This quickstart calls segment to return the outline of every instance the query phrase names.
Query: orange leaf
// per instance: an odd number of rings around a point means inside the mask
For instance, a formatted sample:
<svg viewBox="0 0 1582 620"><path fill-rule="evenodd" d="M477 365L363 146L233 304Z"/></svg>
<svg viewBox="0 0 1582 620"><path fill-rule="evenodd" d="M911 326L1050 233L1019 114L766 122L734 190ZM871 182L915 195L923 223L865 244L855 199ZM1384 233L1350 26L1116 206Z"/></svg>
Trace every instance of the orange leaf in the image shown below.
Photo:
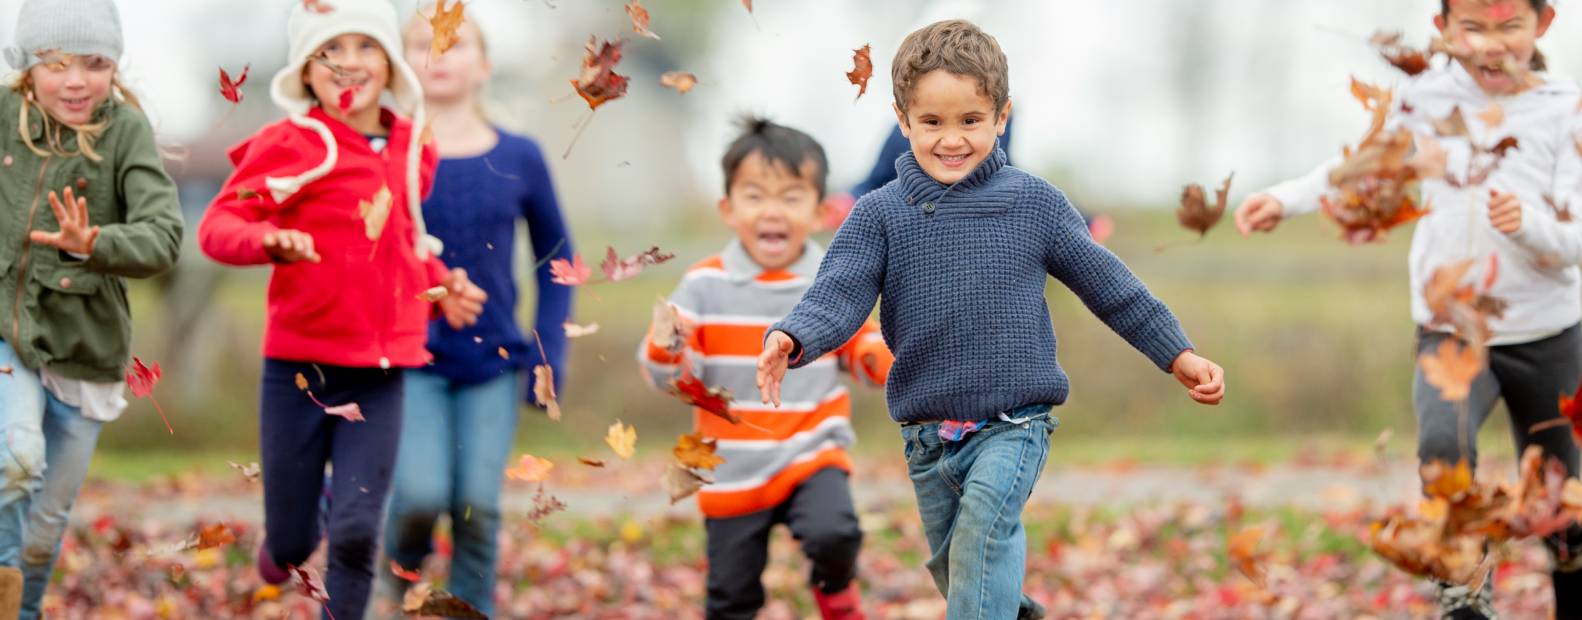
<svg viewBox="0 0 1582 620"><path fill-rule="evenodd" d="M520 458L517 466L507 469L505 473L507 477L513 480L532 482L544 482L548 477L555 465L548 460L528 454L524 454Z"/></svg>
<svg viewBox="0 0 1582 620"><path fill-rule="evenodd" d="M678 462L686 467L712 470L719 465L725 463L724 459L716 454L716 440L702 437L701 432L679 436L677 443L673 450L673 454Z"/></svg>
<svg viewBox="0 0 1582 620"><path fill-rule="evenodd" d="M460 0L456 0L450 9L446 8L447 0L439 0L434 9L434 13L430 20L434 35L431 43L430 56L441 55L453 47L459 39L459 29L465 18L464 14L465 4Z"/></svg>
<svg viewBox="0 0 1582 620"><path fill-rule="evenodd" d="M680 94L685 94L695 87L698 81L696 76L690 72L674 71L663 73L659 82L662 87L674 88Z"/></svg>
<svg viewBox="0 0 1582 620"><path fill-rule="evenodd" d="M1369 40L1389 63L1410 76L1418 75L1430 67L1430 62L1427 54L1423 51L1406 47L1401 44L1402 34L1398 32L1392 33L1378 32Z"/></svg>
<svg viewBox="0 0 1582 620"><path fill-rule="evenodd" d="M1256 526L1242 529L1228 538L1228 553L1229 557L1239 571L1255 584L1262 588L1266 585L1265 571L1259 564L1257 549L1264 536L1264 528Z"/></svg>
<svg viewBox="0 0 1582 620"><path fill-rule="evenodd" d="M585 49L581 73L571 82L579 95L583 97L591 109L596 109L607 101L618 99L626 94L629 78L614 72L614 66L622 59L621 42L599 42L591 35Z"/></svg>
<svg viewBox="0 0 1582 620"><path fill-rule="evenodd" d="M851 83L859 86L859 92L856 98L860 98L865 93L867 83L873 72L873 67L870 57L870 45L866 44L855 50L853 55L854 69L845 74Z"/></svg>
<svg viewBox="0 0 1582 620"><path fill-rule="evenodd" d="M1474 483L1473 477L1468 461L1461 458L1454 467L1442 461L1432 461L1423 465L1420 469L1424 493L1431 498L1438 498L1450 501L1455 501L1472 488Z"/></svg>
<svg viewBox="0 0 1582 620"><path fill-rule="evenodd" d="M403 580L414 583L420 582L421 578L420 572L415 570L408 570L401 567L399 563L392 559L390 566L392 573Z"/></svg>
<svg viewBox="0 0 1582 620"><path fill-rule="evenodd" d="M217 523L200 529L196 549L210 549L234 543L237 539L234 533L223 523Z"/></svg>
<svg viewBox="0 0 1582 620"><path fill-rule="evenodd" d="M1423 371L1425 380L1431 385L1439 389L1441 397L1446 401L1457 402L1465 400L1469 394L1471 383L1482 372L1484 364L1484 353L1479 347L1468 346L1462 347L1455 339L1444 339L1435 352L1420 355L1419 364Z"/></svg>
<svg viewBox="0 0 1582 620"><path fill-rule="evenodd" d="M650 16L648 10L637 0L630 0L624 7L626 12L631 19L633 31L639 35L658 40L661 38L649 29L650 23Z"/></svg>

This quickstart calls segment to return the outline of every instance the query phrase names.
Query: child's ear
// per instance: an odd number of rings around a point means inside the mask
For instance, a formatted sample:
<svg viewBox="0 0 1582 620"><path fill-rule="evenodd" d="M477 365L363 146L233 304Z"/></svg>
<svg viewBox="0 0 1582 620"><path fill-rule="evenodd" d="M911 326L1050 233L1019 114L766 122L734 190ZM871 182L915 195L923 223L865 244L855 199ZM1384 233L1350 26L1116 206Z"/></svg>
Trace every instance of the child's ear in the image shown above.
<svg viewBox="0 0 1582 620"><path fill-rule="evenodd" d="M1443 14L1436 14L1432 21L1437 31L1443 32L1447 28L1448 24ZM1551 11L1552 13L1552 6Z"/></svg>
<svg viewBox="0 0 1582 620"><path fill-rule="evenodd" d="M1540 12L1537 33L1537 37L1542 37L1546 32L1552 23L1556 15L1556 12L1553 6L1545 6L1544 10Z"/></svg>
<svg viewBox="0 0 1582 620"><path fill-rule="evenodd" d="M838 195L827 195L815 205L813 232L824 232L834 230L827 224L830 220L830 215L837 211L836 201L840 199Z"/></svg>
<svg viewBox="0 0 1582 620"><path fill-rule="evenodd" d="M730 201L728 196L724 196L718 202L717 207L721 217L727 222L729 222L731 218L732 212Z"/></svg>
<svg viewBox="0 0 1582 620"><path fill-rule="evenodd" d="M892 107L896 115L900 129L904 137L909 138L910 127L905 114L899 106L892 101Z"/></svg>
<svg viewBox="0 0 1582 620"><path fill-rule="evenodd" d="M1004 136L1008 122L1012 112L1012 101L1008 98L996 122L996 131L998 136Z"/></svg>

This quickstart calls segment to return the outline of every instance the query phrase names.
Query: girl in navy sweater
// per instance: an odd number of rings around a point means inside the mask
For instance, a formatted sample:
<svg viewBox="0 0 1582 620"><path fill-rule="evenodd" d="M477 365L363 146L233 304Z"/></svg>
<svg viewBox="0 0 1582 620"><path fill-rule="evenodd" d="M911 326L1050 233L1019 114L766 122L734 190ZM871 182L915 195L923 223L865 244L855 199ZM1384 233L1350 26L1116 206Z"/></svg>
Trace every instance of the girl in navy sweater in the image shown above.
<svg viewBox="0 0 1582 620"><path fill-rule="evenodd" d="M564 327L571 310L571 288L551 283L547 260L573 254L543 155L535 141L496 129L482 114L478 93L492 73L481 31L470 20L461 27L459 41L444 54L429 56L433 32L426 18L412 18L406 30L406 54L423 87L441 157L433 191L422 207L430 231L444 243L442 257L448 266L463 268L490 297L475 325L439 319L431 321L428 345L435 362L407 376L408 415L403 430L385 536L385 552L401 567L416 570L431 551L432 529L439 515L449 514L455 543L448 581L452 593L492 616L500 492L517 422L518 399L531 392L522 372L547 361L557 378L563 376ZM514 320L517 296L512 263L516 220L525 218L537 267L537 341ZM397 584L385 569L383 583Z"/></svg>

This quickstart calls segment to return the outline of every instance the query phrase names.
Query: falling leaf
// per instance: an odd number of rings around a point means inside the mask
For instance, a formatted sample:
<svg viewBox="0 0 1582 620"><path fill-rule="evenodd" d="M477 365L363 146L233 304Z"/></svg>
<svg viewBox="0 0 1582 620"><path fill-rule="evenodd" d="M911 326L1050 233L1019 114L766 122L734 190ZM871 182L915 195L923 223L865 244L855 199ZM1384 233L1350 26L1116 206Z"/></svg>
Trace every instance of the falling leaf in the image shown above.
<svg viewBox="0 0 1582 620"><path fill-rule="evenodd" d="M1478 114L1477 117L1487 128L1492 129L1497 128L1503 124L1505 118L1505 114L1502 107L1497 103L1492 103L1486 110Z"/></svg>
<svg viewBox="0 0 1582 620"><path fill-rule="evenodd" d="M1505 157L1510 150L1519 149L1519 142L1517 138L1513 136L1507 136L1499 141L1490 151L1496 156L1501 158ZM1473 183L1476 184L1481 183L1481 181Z"/></svg>
<svg viewBox="0 0 1582 620"><path fill-rule="evenodd" d="M678 352L682 349L685 339L683 323L676 307L662 298L653 306L650 340L654 346L672 353Z"/></svg>
<svg viewBox="0 0 1582 620"><path fill-rule="evenodd" d="M1446 338L1433 353L1423 353L1419 358L1419 364L1428 383L1439 389L1441 398L1446 401L1457 402L1465 400L1469 394L1471 383L1483 370L1484 358L1481 348L1470 346L1463 347L1453 339Z"/></svg>
<svg viewBox="0 0 1582 620"><path fill-rule="evenodd" d="M1260 588L1266 587L1266 574L1264 569L1260 564L1257 549L1265 534L1263 527L1253 526L1242 529L1229 537L1227 546L1229 558L1239 571Z"/></svg>
<svg viewBox="0 0 1582 620"><path fill-rule="evenodd" d="M589 336L598 333L600 326L596 323L585 326L578 325L570 321L563 322L563 328L568 338L577 338Z"/></svg>
<svg viewBox="0 0 1582 620"><path fill-rule="evenodd" d="M518 465L505 471L507 477L513 480L529 482L542 482L548 478L554 464L548 460L528 454L524 454L520 457Z"/></svg>
<svg viewBox="0 0 1582 620"><path fill-rule="evenodd" d="M730 410L732 396L729 390L723 386L710 388L688 371L684 371L682 376L671 380L670 392L685 402L729 421L734 424L741 422L741 418Z"/></svg>
<svg viewBox="0 0 1582 620"><path fill-rule="evenodd" d="M508 351L502 346L497 348L497 355L501 358L506 360L510 360L510 355Z"/></svg>
<svg viewBox="0 0 1582 620"><path fill-rule="evenodd" d="M14 374L14 368L9 365L0 366L0 374L8 375L9 376Z"/></svg>
<svg viewBox="0 0 1582 620"><path fill-rule="evenodd" d="M390 565L391 572L399 578L408 582L415 583L421 581L421 575L419 571L415 570L410 570L404 569L396 560L391 560Z"/></svg>
<svg viewBox="0 0 1582 620"><path fill-rule="evenodd" d="M705 475L701 474L672 461L668 465L661 481L662 486L668 494L672 505L687 497L695 494L703 485L713 483L713 479Z"/></svg>
<svg viewBox="0 0 1582 620"><path fill-rule="evenodd" d="M326 604L331 599L315 571L309 567L288 566L288 569L295 577L299 593L321 604Z"/></svg>
<svg viewBox="0 0 1582 620"><path fill-rule="evenodd" d="M686 467L711 470L726 461L716 454L716 440L702 437L701 433L693 433L679 436L677 443L673 449L673 454L677 462Z"/></svg>
<svg viewBox="0 0 1582 620"><path fill-rule="evenodd" d="M439 0L434 9L434 13L430 20L433 32L430 50L430 57L442 55L459 41L459 29L465 19L464 14L465 4L460 0L456 0L450 9L446 8L447 0Z"/></svg>
<svg viewBox="0 0 1582 620"><path fill-rule="evenodd" d="M602 460L585 457L578 457L579 462L590 467L601 468L606 467L606 462Z"/></svg>
<svg viewBox="0 0 1582 620"><path fill-rule="evenodd" d="M616 282L629 279L641 273L646 266L662 264L674 258L674 254L662 252L657 246L653 246L649 250L624 259L620 258L613 247L607 247L607 257L601 264L601 269L609 281Z"/></svg>
<svg viewBox="0 0 1582 620"><path fill-rule="evenodd" d="M1423 51L1403 46L1401 42L1402 34L1398 32L1390 33L1378 32L1369 40L1389 63L1410 76L1415 76L1427 70L1430 66L1429 56Z"/></svg>
<svg viewBox="0 0 1582 620"><path fill-rule="evenodd" d="M134 397L141 398L147 398L151 401L167 427L167 431L173 435L173 430L157 400L153 395L154 388L161 377L161 369L157 362L150 367L145 365L140 359L134 356L132 367L126 372L126 382Z"/></svg>
<svg viewBox="0 0 1582 620"><path fill-rule="evenodd" d="M326 14L332 12L333 8L327 4L324 0L302 0L303 5L306 9L319 14Z"/></svg>
<svg viewBox="0 0 1582 620"><path fill-rule="evenodd" d="M347 403L341 405L325 407L325 413L329 415L342 417L351 422L359 422L366 421L357 403Z"/></svg>
<svg viewBox="0 0 1582 620"><path fill-rule="evenodd" d="M1393 93L1352 78L1351 92L1372 115L1370 128L1356 148L1345 147L1342 162L1331 170L1328 181L1331 192L1319 198L1325 215L1342 228L1342 238L1353 244L1382 241L1389 230L1422 217L1427 211L1415 202L1420 179L1417 168L1409 159L1415 142L1412 132L1405 128L1385 130Z"/></svg>
<svg viewBox="0 0 1582 620"><path fill-rule="evenodd" d="M371 241L379 241L391 212L392 196L388 186L381 186L380 190L374 194L371 201L365 200L359 202L359 213L365 224L365 236Z"/></svg>
<svg viewBox="0 0 1582 620"><path fill-rule="evenodd" d="M591 114L606 102L622 97L626 94L629 82L629 77L615 73L614 67L622 59L621 42L600 42L591 35L585 47L581 71L576 79L571 80L574 90L589 104L590 116L582 121L562 158L569 157L570 150L591 119Z"/></svg>
<svg viewBox="0 0 1582 620"><path fill-rule="evenodd" d="M234 533L223 523L217 523L201 529L197 537L196 548L200 550L211 549L234 543L237 539Z"/></svg>
<svg viewBox="0 0 1582 620"><path fill-rule="evenodd" d="M547 415L551 421L561 421L561 411L556 394L552 367L546 364L541 364L534 367L534 385L533 390L535 401L538 405L545 407Z"/></svg>
<svg viewBox="0 0 1582 620"><path fill-rule="evenodd" d="M855 50L853 56L854 69L845 75L851 83L860 87L856 98L860 98L865 92L867 83L873 72L873 67L870 57L870 46L866 44Z"/></svg>
<svg viewBox="0 0 1582 620"><path fill-rule="evenodd" d="M435 589L428 582L413 585L406 592L403 598L402 611L408 614L418 616L435 616L449 618L482 619L487 620L488 617L469 604L448 592Z"/></svg>
<svg viewBox="0 0 1582 620"><path fill-rule="evenodd" d="M243 96L239 89L247 81L250 65L247 65L237 78L233 81L230 75L222 68L219 69L220 75L220 92L225 99L235 104L239 104Z"/></svg>
<svg viewBox="0 0 1582 620"><path fill-rule="evenodd" d="M1466 459L1461 459L1453 466L1441 461L1431 461L1420 466L1420 476L1423 482L1423 493L1429 497L1453 501L1461 499L1473 486L1474 480L1470 465Z"/></svg>
<svg viewBox="0 0 1582 620"><path fill-rule="evenodd" d="M740 0L745 9L751 14L753 11L753 7L752 0Z"/></svg>
<svg viewBox="0 0 1582 620"><path fill-rule="evenodd" d="M261 478L261 467L256 461L244 466L234 462L228 461L228 465L243 475L248 482L259 482Z"/></svg>
<svg viewBox="0 0 1582 620"><path fill-rule="evenodd" d="M1574 218L1571 208L1571 204L1568 200L1565 204L1559 204L1551 194L1544 194L1542 198L1545 202L1554 212L1557 221L1564 223L1572 222Z"/></svg>
<svg viewBox="0 0 1582 620"><path fill-rule="evenodd" d="M680 94L685 94L695 87L698 81L697 77L693 73L680 71L670 71L661 75L659 83L663 87L667 87L675 89Z"/></svg>
<svg viewBox="0 0 1582 620"><path fill-rule="evenodd" d="M660 37L649 29L650 23L650 16L648 10L637 0L630 0L624 7L626 12L631 19L633 32L659 41Z"/></svg>
<svg viewBox="0 0 1582 620"><path fill-rule="evenodd" d="M619 456L624 460L629 460L633 455L635 451L636 432L634 427L626 426L619 420L609 427L605 440L606 444Z"/></svg>
<svg viewBox="0 0 1582 620"><path fill-rule="evenodd" d="M1220 221L1226 209L1229 191L1234 173L1230 173L1216 191L1216 202L1212 208L1208 206L1204 189L1200 184L1188 184L1183 190L1177 215L1179 221L1182 226L1203 236Z"/></svg>
<svg viewBox="0 0 1582 620"><path fill-rule="evenodd" d="M1559 413L1571 423L1574 436L1578 442L1582 444L1582 387L1575 394L1571 395L1560 394L1558 406Z"/></svg>
<svg viewBox="0 0 1582 620"><path fill-rule="evenodd" d="M524 518L530 523L536 523L551 514L565 510L567 505L558 498L546 493L542 485L540 485L534 495L532 501L532 508Z"/></svg>
<svg viewBox="0 0 1582 620"><path fill-rule="evenodd" d="M279 586L271 584L264 584L253 593L252 600L255 604L268 601L274 601L280 598L281 591Z"/></svg>
<svg viewBox="0 0 1582 620"><path fill-rule="evenodd" d="M337 107L340 112L345 113L349 112L353 104L355 96L360 89L357 85L342 90L337 99Z"/></svg>
<svg viewBox="0 0 1582 620"><path fill-rule="evenodd" d="M437 286L427 289L415 297L419 300L431 303L439 301L448 296L449 292L447 288L443 286Z"/></svg>
<svg viewBox="0 0 1582 620"><path fill-rule="evenodd" d="M583 260L580 254L575 254L570 262L565 259L554 259L549 264L552 276L552 282L563 285L574 286L585 284L591 278L592 270Z"/></svg>

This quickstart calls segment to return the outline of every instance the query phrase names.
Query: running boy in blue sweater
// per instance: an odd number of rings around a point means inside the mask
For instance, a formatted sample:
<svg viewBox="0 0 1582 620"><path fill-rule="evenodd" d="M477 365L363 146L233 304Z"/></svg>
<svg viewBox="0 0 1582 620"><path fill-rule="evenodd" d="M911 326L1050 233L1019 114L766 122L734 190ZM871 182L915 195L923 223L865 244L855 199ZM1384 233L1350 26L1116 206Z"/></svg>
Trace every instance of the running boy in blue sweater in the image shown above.
<svg viewBox="0 0 1582 620"><path fill-rule="evenodd" d="M1044 294L1049 274L1073 290L1090 310L1161 369L1174 375L1195 402L1212 405L1224 398L1223 369L1196 354L1172 313L1114 255L1092 241L1080 216L1059 190L1037 177L1005 165L1006 153L996 145L1010 114L1007 61L996 40L967 21L951 20L930 25L906 37L893 62L895 110L911 149L897 160L898 179L863 197L835 237L808 292L788 317L770 328L758 365L758 385L765 400L777 404L785 370L818 360L848 340L863 323L881 294L881 332L896 357L886 388L891 417L902 425L906 459L932 555L926 564L947 602L949 619L1042 618L1043 608L1021 593L1025 570L1026 536L1019 516L1045 461L1056 421L1049 412L1066 399L1070 382L1056 361L1056 343Z"/></svg>

